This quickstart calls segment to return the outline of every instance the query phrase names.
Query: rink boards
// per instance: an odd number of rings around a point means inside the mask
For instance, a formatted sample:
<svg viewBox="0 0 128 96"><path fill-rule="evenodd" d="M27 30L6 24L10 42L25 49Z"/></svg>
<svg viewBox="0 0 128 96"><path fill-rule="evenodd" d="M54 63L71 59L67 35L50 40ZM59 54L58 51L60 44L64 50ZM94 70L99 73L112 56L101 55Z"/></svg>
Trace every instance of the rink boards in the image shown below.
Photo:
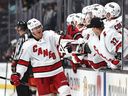
<svg viewBox="0 0 128 96"><path fill-rule="evenodd" d="M125 73L127 72L111 71L107 71L103 70L99 72L98 71L94 71L89 69L78 69L77 73L76 74L74 73L73 72L70 68L66 68L65 71L65 73L69 81L69 84L71 88L72 95L75 96L128 96L128 74Z"/></svg>
<svg viewBox="0 0 128 96"><path fill-rule="evenodd" d="M3 77L10 79L10 76L12 72L11 71L11 66L10 65L12 64L8 63L0 63L0 76ZM6 87L8 90L9 89L14 89L14 86L11 85L9 80L4 81L6 80L5 79L1 79L0 77L0 88L3 89ZM5 87L5 83L7 83L7 85ZM6 75L6 73L7 73L7 74Z"/></svg>
<svg viewBox="0 0 128 96"><path fill-rule="evenodd" d="M115 71L109 71L107 70L95 71L91 69L83 68L79 68L77 71L77 73L73 73L72 69L70 68L65 68L65 73L69 81L69 86L70 84L72 96L128 96L128 76L127 72ZM0 76L6 77L7 76L7 78L10 78L11 70L10 62L7 67L7 65L7 63L0 63ZM4 92L5 86L5 81L4 79L0 79L0 90L3 90ZM12 90L14 90L14 86L13 86L9 83L11 82L7 80L6 90L7 89L14 91ZM5 69L7 68L7 70ZM7 74L6 73L7 71ZM8 94L8 91L7 92Z"/></svg>

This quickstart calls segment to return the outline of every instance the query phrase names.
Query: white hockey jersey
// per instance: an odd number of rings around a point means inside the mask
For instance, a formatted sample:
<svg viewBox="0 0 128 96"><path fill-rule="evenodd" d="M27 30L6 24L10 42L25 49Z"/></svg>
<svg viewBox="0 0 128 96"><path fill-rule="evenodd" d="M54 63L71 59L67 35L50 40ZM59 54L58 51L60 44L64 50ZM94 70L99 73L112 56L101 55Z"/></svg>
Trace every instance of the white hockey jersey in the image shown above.
<svg viewBox="0 0 128 96"><path fill-rule="evenodd" d="M127 54L128 56L128 29L124 28L123 27L122 24L122 16L119 17L110 21L107 21L105 18L104 22L105 28L110 28L114 29L119 33L122 35L122 31L123 31L124 32L122 38L123 36L123 46L124 50L123 48L124 52L123 51L124 55L124 58ZM123 29L123 30L121 29L123 28Z"/></svg>
<svg viewBox="0 0 128 96"><path fill-rule="evenodd" d="M107 28L105 27L111 28L109 27L114 28L117 30L117 29L121 29L122 27L122 16L119 17L115 19L109 20L105 19L103 20L105 28Z"/></svg>
<svg viewBox="0 0 128 96"><path fill-rule="evenodd" d="M122 35L115 30L116 29L109 28L105 28L102 32L100 36L100 39L99 48L95 46L95 48L94 48L97 53L107 62L108 66L109 67L113 69L117 68L118 63L117 65L112 63L114 59L115 60L116 58L115 57L117 53L118 52L122 52Z"/></svg>
<svg viewBox="0 0 128 96"><path fill-rule="evenodd" d="M109 21L105 19L103 20L105 28L112 28L116 30L118 32L122 34L122 27L125 35L126 34L128 37L128 30L125 28L123 28L122 21L122 16L119 17L115 19L113 19Z"/></svg>
<svg viewBox="0 0 128 96"><path fill-rule="evenodd" d="M90 64L93 69L97 69L104 68L106 65L105 60L104 62L104 58L103 60L102 57L98 54L97 53L94 48L94 46L97 46L98 47L100 42L98 36L96 36L96 35L92 30L92 28L89 28L87 29L82 32L82 37L83 35L84 39L87 39L85 41L87 42L91 51L91 54L88 54L87 60L88 60Z"/></svg>
<svg viewBox="0 0 128 96"><path fill-rule="evenodd" d="M43 34L43 38L38 41L37 42L34 38L30 39L23 44L21 56L19 61L17 65L17 72L21 74L22 77L24 73L27 69L28 64L29 66L29 63L30 61L33 68L33 73L35 78L46 77L54 76L54 75L58 74L58 73L63 71L63 68L60 62L60 58L57 48L58 43L59 45L60 36L61 35L59 35L54 32L50 30L48 31L44 31Z"/></svg>

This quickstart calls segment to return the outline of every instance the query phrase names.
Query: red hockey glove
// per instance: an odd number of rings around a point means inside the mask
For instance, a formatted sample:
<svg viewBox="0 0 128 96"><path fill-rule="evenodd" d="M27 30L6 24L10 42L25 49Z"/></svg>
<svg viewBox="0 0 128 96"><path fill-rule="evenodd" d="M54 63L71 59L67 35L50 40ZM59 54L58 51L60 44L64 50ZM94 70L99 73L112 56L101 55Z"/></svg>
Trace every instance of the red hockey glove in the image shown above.
<svg viewBox="0 0 128 96"><path fill-rule="evenodd" d="M20 84L20 77L21 77L19 73L13 73L11 76L11 84L17 86L21 85Z"/></svg>
<svg viewBox="0 0 128 96"><path fill-rule="evenodd" d="M120 60L116 59L114 60L112 60L111 64L112 62L112 64L111 68L114 69L120 69L121 67L121 65Z"/></svg>

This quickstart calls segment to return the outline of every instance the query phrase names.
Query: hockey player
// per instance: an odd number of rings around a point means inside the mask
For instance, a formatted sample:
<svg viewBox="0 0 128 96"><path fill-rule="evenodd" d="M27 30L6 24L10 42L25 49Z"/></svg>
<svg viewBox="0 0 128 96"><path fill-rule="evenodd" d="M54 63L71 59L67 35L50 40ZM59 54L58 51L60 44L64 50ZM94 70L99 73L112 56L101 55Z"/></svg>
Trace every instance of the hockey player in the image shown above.
<svg viewBox="0 0 128 96"><path fill-rule="evenodd" d="M118 23L118 22L123 22L121 21L121 18L119 18L121 13L121 9L118 3L115 2L110 2L105 5L104 9L105 9L106 16L105 15L106 19L104 20L105 27L111 27L111 26L114 26L114 23L116 23L117 22ZM119 18L119 19L118 18Z"/></svg>
<svg viewBox="0 0 128 96"><path fill-rule="evenodd" d="M127 42L128 34L128 28L127 30L124 26L124 29L122 23L121 8L118 3L114 2L109 2L111 3L107 3L105 6L106 15L106 19L104 21L105 27L109 27L115 29L118 33L122 34L122 29L124 33L123 32L124 37L123 35L124 41L124 48L128 47L127 46L125 43ZM127 50L123 49L125 50L124 54L124 58L127 54Z"/></svg>
<svg viewBox="0 0 128 96"><path fill-rule="evenodd" d="M91 52L87 54L86 58L85 58L81 61L83 61L82 65L83 64L82 66L86 66L88 69L90 67L94 69L94 70L98 70L104 68L108 67L107 66L106 62L98 55L94 49L93 45L94 46L98 46L99 42L99 39L93 31L92 28L88 28L82 32L82 35L84 40L87 44L89 48L88 48L90 51ZM97 24L97 26L101 26L99 25Z"/></svg>
<svg viewBox="0 0 128 96"><path fill-rule="evenodd" d="M113 69L115 69L119 68L119 67L121 63L120 61L121 61L122 45L122 35L119 33L113 28L104 28L104 26L103 21L99 18L93 18L91 21L90 26L95 34L96 34L99 39L99 43L98 46L93 46L94 49L99 56L102 57L103 61L104 59L106 63L107 61L107 66ZM124 51L127 50L128 46L128 41L127 41L128 39L123 40L125 41L125 45L126 45L124 49ZM98 23L101 26L97 26Z"/></svg>
<svg viewBox="0 0 128 96"><path fill-rule="evenodd" d="M89 28L91 29L87 28L87 31L86 28L85 28L82 33L83 38L79 38L78 42L81 44L86 42L86 44L88 40L88 44L83 45L85 46L84 51L85 51L83 55L79 55L79 57L77 54L73 54L72 59L75 64L79 63L80 64L85 67L85 66L90 68L91 67L96 70L102 68L106 67L106 63L103 59L98 56L100 55L97 55L92 46L97 44L98 42L99 44L99 41L97 37L96 35L95 37L94 31L93 33L91 28ZM85 18L84 18L86 22L85 23L84 25L87 26L90 22L90 21L92 18L97 16L98 17L104 18L104 7L102 5L98 4L93 4L95 5L91 5L83 8L82 13L85 14ZM88 56L85 56L85 54L87 55L88 53ZM74 69L77 70L77 68ZM84 39L86 40L81 40ZM97 38L97 42L96 40Z"/></svg>
<svg viewBox="0 0 128 96"><path fill-rule="evenodd" d="M105 6L106 15L106 19L104 21L105 27L110 27L116 29L117 31L118 32L122 34L122 22L121 9L119 5L120 4L118 4L115 2L109 2L111 3L107 3ZM128 30L125 28L123 28L124 32L124 34L128 36Z"/></svg>
<svg viewBox="0 0 128 96"><path fill-rule="evenodd" d="M112 27L116 29L118 31L116 32L122 33L122 16L120 16L121 12L121 9L118 3L114 2L110 2L105 5L106 18L104 21L103 19L105 27L111 27L112 29Z"/></svg>
<svg viewBox="0 0 128 96"><path fill-rule="evenodd" d="M67 34L71 36L72 39L77 40L80 36L81 38L81 32L84 28L83 22L84 18L85 15L81 13L73 13L75 14L70 14L67 18L67 23L68 21L67 28ZM70 24L69 22L70 20Z"/></svg>
<svg viewBox="0 0 128 96"><path fill-rule="evenodd" d="M93 31L92 28L88 28L90 26L88 26L92 18L97 17L99 17L103 19L104 18L104 14L103 10L104 12L104 7L102 5L98 4L94 4L83 8L82 12L85 14L87 14L88 18L86 18L86 21L90 21L85 25L88 27L82 31L82 37L84 38L80 38L78 41L80 40L81 43L88 43L85 45L87 45L85 49L85 51L87 54L88 55L84 57L81 63L83 67L85 67L90 68L90 67L94 69L94 70L98 70L102 68L106 68L107 66L106 62L97 54L96 53L93 47L95 45L96 47L99 43L99 39ZM88 8L90 9L92 10L88 10ZM101 26L99 25L97 24L97 26Z"/></svg>
<svg viewBox="0 0 128 96"><path fill-rule="evenodd" d="M82 38L82 34L80 33L87 27L85 26L86 24L84 23L88 23L85 21L86 14L81 13L77 13L73 15L70 21L71 21L71 25L68 26L68 32L71 36L73 40L79 40L77 39ZM83 46L84 47L83 45L79 43L79 41L75 43L74 42L73 46L70 47L72 51L71 53L71 57L70 58L72 59L67 59L71 62L69 63L73 66L72 67L75 74L77 71L77 66L81 66L82 60L86 54L85 55L83 48L84 50ZM67 19L68 21L68 18Z"/></svg>
<svg viewBox="0 0 128 96"><path fill-rule="evenodd" d="M18 86L20 83L20 81L28 67L30 63L28 62L31 62L33 74L34 74L34 78L36 79L36 84L38 91L39 96L51 96L52 94L52 92L50 88L50 84L54 84L55 87L61 96L71 96L70 89L69 85L68 87L68 82L66 77L63 71L62 63L57 49L57 44L58 46L60 39L61 41L61 36L55 33L54 31L50 30L45 31L43 30L43 26L40 21L34 18L31 18L27 23L28 28L31 32L33 36L34 37L30 39L24 43L22 49L22 53L20 57L20 60L18 61L15 74L12 74L11 77L12 82L13 80L14 85Z"/></svg>
<svg viewBox="0 0 128 96"><path fill-rule="evenodd" d="M92 7L93 5L92 12L93 17L97 17L103 19L105 19L106 14L104 6L103 6L99 4L93 4Z"/></svg>
<svg viewBox="0 0 128 96"><path fill-rule="evenodd" d="M66 20L67 24L67 27L66 36L69 36L72 40L73 38L72 33L74 33L76 29L74 23L73 22L73 18L74 18L76 14L74 13L69 15L68 16Z"/></svg>
<svg viewBox="0 0 128 96"><path fill-rule="evenodd" d="M19 36L19 38L16 44L16 48L15 49L13 58L11 68L12 68L12 72L15 73L16 71L16 69L17 63L20 57L21 53L21 49L24 42L28 40L29 36L30 35L28 31L27 24L25 21L18 21L18 22L15 28L16 31ZM16 86L17 95L20 96L22 96L22 93L24 93L24 96L31 96L32 94L36 94L36 91L31 91L29 87L30 86L20 85L18 86ZM21 80L23 82L29 82L30 79L29 79L32 75L31 67L30 65L27 71Z"/></svg>
<svg viewBox="0 0 128 96"><path fill-rule="evenodd" d="M85 16L85 21L84 25L87 26L90 22L92 18L97 17L104 19L106 14L105 13L104 6L103 6L99 4L93 4L91 5L85 6L82 10L82 12Z"/></svg>

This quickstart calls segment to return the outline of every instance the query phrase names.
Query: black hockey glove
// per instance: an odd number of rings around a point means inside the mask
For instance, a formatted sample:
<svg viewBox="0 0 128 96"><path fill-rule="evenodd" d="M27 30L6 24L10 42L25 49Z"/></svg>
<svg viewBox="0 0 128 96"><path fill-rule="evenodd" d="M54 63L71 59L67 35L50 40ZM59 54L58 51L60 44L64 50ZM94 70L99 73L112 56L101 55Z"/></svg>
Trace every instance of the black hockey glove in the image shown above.
<svg viewBox="0 0 128 96"><path fill-rule="evenodd" d="M115 57L116 59L121 60L121 52L117 52L116 56Z"/></svg>
<svg viewBox="0 0 128 96"><path fill-rule="evenodd" d="M87 43L86 43L84 47L84 53L88 53L87 54L89 53L90 55L91 51Z"/></svg>

